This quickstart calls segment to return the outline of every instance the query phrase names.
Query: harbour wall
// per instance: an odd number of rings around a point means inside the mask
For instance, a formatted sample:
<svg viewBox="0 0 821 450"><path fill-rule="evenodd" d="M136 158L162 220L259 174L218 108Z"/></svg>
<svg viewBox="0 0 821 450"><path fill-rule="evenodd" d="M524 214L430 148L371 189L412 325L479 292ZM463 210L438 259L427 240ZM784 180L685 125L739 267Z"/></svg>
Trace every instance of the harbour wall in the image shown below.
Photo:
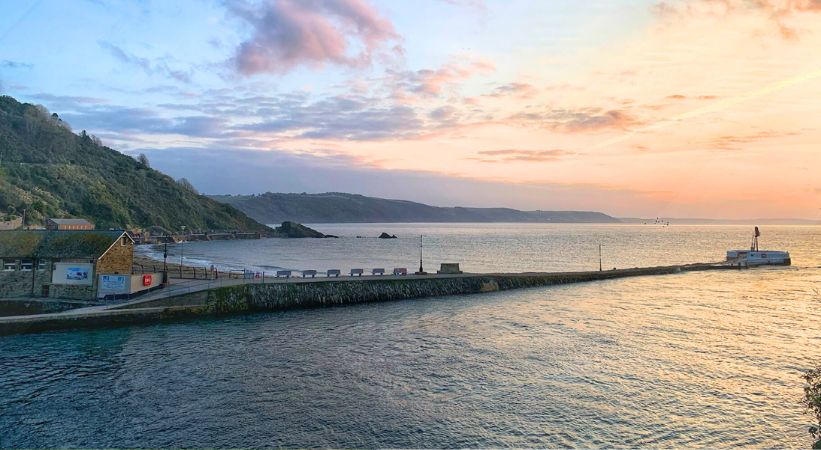
<svg viewBox="0 0 821 450"><path fill-rule="evenodd" d="M225 314L258 311L276 311L300 308L311 308L456 295L465 295L534 287L583 282L632 276L672 274L680 271L680 267L656 267L658 268L633 269L599 272L556 273L544 274L503 274L444 277L380 279L376 277L364 280L351 279L303 283L299 282L286 283L250 284L222 287L173 299L173 305L161 301L154 306L168 306L197 305L204 314Z"/></svg>
<svg viewBox="0 0 821 450"><path fill-rule="evenodd" d="M205 290L83 313L46 314L41 316L13 317L0 318L0 335L75 328L82 328L156 322L183 318L237 314L265 311L278 311L301 308L310 308L455 295L463 295L637 276L662 275L694 270L713 270L724 267L708 265L689 265L626 269L596 272L438 275L397 277L339 278L273 280L267 283L253 283L219 287Z"/></svg>

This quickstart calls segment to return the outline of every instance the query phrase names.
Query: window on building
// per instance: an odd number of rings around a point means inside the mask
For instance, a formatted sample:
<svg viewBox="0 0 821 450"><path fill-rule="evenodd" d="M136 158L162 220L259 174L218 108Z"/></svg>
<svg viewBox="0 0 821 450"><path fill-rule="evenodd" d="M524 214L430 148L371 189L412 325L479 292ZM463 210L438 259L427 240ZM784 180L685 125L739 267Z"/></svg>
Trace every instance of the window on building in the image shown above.
<svg viewBox="0 0 821 450"><path fill-rule="evenodd" d="M42 271L46 270L47 261L46 263L46 261L41 259L42 260L38 260L37 265L37 269L38 271Z"/></svg>
<svg viewBox="0 0 821 450"><path fill-rule="evenodd" d="M33 270L33 260L29 259L23 259L21 263L21 270L24 271L29 271Z"/></svg>
<svg viewBox="0 0 821 450"><path fill-rule="evenodd" d="M14 260L3 260L3 270L6 271L12 271L16 270L16 261Z"/></svg>

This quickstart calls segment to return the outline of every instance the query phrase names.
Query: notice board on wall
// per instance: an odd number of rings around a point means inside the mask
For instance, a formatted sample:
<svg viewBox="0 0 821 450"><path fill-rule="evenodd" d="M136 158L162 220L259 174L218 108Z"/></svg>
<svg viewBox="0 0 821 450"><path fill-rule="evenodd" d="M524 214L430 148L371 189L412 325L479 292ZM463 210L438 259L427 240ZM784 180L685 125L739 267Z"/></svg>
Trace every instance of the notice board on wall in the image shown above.
<svg viewBox="0 0 821 450"><path fill-rule="evenodd" d="M126 275L100 275L99 294L103 295L114 294L128 294L130 289L130 277Z"/></svg>
<svg viewBox="0 0 821 450"><path fill-rule="evenodd" d="M89 286L93 284L93 264L87 263L55 263L52 278L52 284L65 285L84 285Z"/></svg>

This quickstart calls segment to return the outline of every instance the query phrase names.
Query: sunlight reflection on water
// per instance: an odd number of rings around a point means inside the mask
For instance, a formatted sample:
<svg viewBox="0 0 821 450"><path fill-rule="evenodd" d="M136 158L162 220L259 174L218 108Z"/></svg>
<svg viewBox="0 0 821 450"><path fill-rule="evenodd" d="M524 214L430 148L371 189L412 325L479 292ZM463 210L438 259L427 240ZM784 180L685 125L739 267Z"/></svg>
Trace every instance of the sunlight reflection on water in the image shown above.
<svg viewBox="0 0 821 450"><path fill-rule="evenodd" d="M792 251L795 267L643 277L461 297L450 297L98 330L0 337L0 447L84 446L288 446L373 447L604 446L613 447L691 446L806 447L811 442L805 428L811 419L800 409L801 370L818 363L821 271L821 227L767 227L767 247ZM744 247L747 227L690 227L644 230L639 227L590 226L581 231L569 226L460 225L456 228L429 226L431 261L461 261L468 270L578 269L589 266L590 242L606 239L612 264L628 266L719 259L727 247ZM351 240L247 242L246 255L258 263L297 267L365 260L411 264L413 241ZM201 244L199 257L220 261L241 257L236 246ZM370 227L410 235L419 233L419 227L394 225ZM338 226L322 231L361 234L359 226ZM253 255L248 248L268 249Z"/></svg>

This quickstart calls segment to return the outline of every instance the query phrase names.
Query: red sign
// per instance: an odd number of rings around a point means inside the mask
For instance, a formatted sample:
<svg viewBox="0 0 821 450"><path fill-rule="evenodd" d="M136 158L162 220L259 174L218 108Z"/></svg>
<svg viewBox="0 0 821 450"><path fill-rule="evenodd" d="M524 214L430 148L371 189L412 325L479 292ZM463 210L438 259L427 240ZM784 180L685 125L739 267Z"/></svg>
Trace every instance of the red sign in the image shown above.
<svg viewBox="0 0 821 450"><path fill-rule="evenodd" d="M152 275L148 274L144 275L143 276L143 286L151 286L152 282Z"/></svg>

